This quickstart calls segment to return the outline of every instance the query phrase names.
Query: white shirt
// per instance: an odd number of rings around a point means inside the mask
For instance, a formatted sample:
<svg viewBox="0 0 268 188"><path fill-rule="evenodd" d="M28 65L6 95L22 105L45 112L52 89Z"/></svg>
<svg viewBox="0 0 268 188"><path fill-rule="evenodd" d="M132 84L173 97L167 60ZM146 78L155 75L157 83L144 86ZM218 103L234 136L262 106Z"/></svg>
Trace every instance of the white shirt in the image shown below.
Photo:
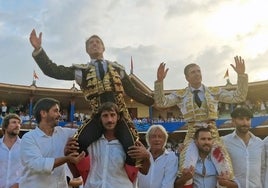
<svg viewBox="0 0 268 188"><path fill-rule="evenodd" d="M210 155L206 157L204 161L204 165L202 159L199 157L196 164L195 169L195 174L193 178L194 182L194 188L203 188L216 187L217 183L217 173L216 168L211 159L211 157ZM203 174L203 168L205 168L205 174Z"/></svg>
<svg viewBox="0 0 268 188"><path fill-rule="evenodd" d="M20 178L22 173L23 167L20 160L20 145L21 141L19 137L17 137L17 139L13 146L9 149L5 144L3 141L4 137L0 139L0 188L8 188L16 183L19 183Z"/></svg>
<svg viewBox="0 0 268 188"><path fill-rule="evenodd" d="M178 169L178 158L173 151L169 152L170 151L165 150L165 152L155 160L153 158L150 152L150 161L151 165L149 171L147 175L144 175L139 172L138 175L138 187L141 188L172 188L174 187L174 183Z"/></svg>
<svg viewBox="0 0 268 188"><path fill-rule="evenodd" d="M204 86L202 85L197 89L196 89L190 86L192 94L194 91L195 90L199 90L198 95L201 101L204 101L205 99L205 95Z"/></svg>
<svg viewBox="0 0 268 188"><path fill-rule="evenodd" d="M53 169L55 158L62 157L64 156L64 148L68 138L73 136L76 130L74 129L64 128L56 125L52 136L48 136L41 130L37 126L35 129L28 132L23 135L21 142L21 157L22 163L25 167L21 181L19 185L20 188L28 188L32 187L45 188L49 187L54 188L68 188L66 178L65 169L64 165L62 165Z"/></svg>
<svg viewBox="0 0 268 188"><path fill-rule="evenodd" d="M264 186L265 184L264 188L268 188L268 135L264 140L265 150L265 154L266 152L265 157L266 155L265 159L266 163L266 167L264 168L266 168L265 177L265 181Z"/></svg>
<svg viewBox="0 0 268 188"><path fill-rule="evenodd" d="M236 135L235 131L228 135L222 137L222 138L230 156L233 166L235 176L239 183L242 188L263 188L263 183L262 178L264 175L265 161L265 156L264 145L263 141L259 138L250 133L251 137L249 141L248 145L246 145L241 138Z"/></svg>
<svg viewBox="0 0 268 188"><path fill-rule="evenodd" d="M109 142L102 134L102 137L88 147L88 149L90 160L90 171L84 186L84 188L133 188L134 184L130 181L124 168L126 156L122 146L118 140L113 140Z"/></svg>

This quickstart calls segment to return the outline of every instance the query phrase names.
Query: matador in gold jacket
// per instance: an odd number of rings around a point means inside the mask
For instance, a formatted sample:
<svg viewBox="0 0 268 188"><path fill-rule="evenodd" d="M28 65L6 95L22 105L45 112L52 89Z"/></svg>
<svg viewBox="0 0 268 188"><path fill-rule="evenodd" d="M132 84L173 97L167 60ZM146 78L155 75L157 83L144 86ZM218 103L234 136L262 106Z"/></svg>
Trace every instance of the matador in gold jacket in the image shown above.
<svg viewBox="0 0 268 188"><path fill-rule="evenodd" d="M180 154L180 166L178 175L181 175L183 169L187 169L191 166L195 167L195 165L198 159L198 152L193 140L193 137L196 130L201 127L210 127L214 141L214 145L211 154L213 162L219 174L228 174L231 180L233 177L233 170L230 158L219 136L215 121L218 117L218 102L234 104L244 102L246 99L248 88L248 77L245 73L245 67L244 60L240 57L235 56L235 65L231 65L238 75L237 86L236 90L232 91L228 91L219 87L207 87L202 84L202 76L200 68L197 64L190 64L185 67L184 71L185 77L188 82L188 87L177 91L168 95L164 95L163 88L163 81L168 71L165 67L165 63L161 63L158 69L157 76L157 81L155 81L155 90L154 97L156 106L161 107L171 107L177 105L180 109L186 122L188 129L184 142L184 148ZM189 187L193 181L189 181L184 185ZM197 96L194 95L196 91Z"/></svg>
<svg viewBox="0 0 268 188"><path fill-rule="evenodd" d="M133 166L137 162L127 155L128 147L135 145L135 141L138 140L138 135L125 103L124 98L124 94L127 94L128 96L136 101L149 106L153 104L154 101L152 97L142 92L136 88L127 75L123 66L115 62L108 61L103 58L103 53L105 50L104 44L100 37L96 35L91 36L86 42L86 50L89 55L91 60L86 64L75 64L69 67L53 63L49 58L41 46L42 38L42 33L40 33L38 37L34 29L30 36L30 42L34 48L33 57L38 65L45 75L56 79L65 80L75 80L80 87L85 96L85 100L89 103L89 109L92 113L91 118L84 123L78 130L77 134L75 135L78 139L80 150L87 151L88 146L99 138L103 133L99 120L97 112L100 105L105 102L113 102L117 104L120 110L121 118L117 127L118 129L116 137L121 143L126 153L126 163Z"/></svg>

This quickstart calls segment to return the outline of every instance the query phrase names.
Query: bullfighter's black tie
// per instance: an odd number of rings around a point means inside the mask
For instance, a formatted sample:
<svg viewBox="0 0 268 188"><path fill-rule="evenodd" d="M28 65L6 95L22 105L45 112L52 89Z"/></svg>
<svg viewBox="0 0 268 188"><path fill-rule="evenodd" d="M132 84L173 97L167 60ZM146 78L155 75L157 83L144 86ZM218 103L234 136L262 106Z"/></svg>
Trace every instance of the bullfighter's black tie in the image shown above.
<svg viewBox="0 0 268 188"><path fill-rule="evenodd" d="M193 91L194 95L194 98L195 102L198 106L199 108L201 106L202 102L198 95L198 92L201 90L195 90Z"/></svg>
<svg viewBox="0 0 268 188"><path fill-rule="evenodd" d="M104 77L105 72L103 66L103 65L101 60L99 60L97 61L98 65L98 67L101 81Z"/></svg>

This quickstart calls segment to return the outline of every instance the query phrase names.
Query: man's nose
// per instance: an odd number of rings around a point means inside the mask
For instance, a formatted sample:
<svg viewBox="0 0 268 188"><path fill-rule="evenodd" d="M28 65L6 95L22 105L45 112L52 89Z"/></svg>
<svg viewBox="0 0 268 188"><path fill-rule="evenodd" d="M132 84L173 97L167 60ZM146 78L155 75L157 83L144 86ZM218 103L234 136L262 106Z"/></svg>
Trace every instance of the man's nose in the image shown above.
<svg viewBox="0 0 268 188"><path fill-rule="evenodd" d="M248 125L250 125L252 123L246 119L244 119L243 122L243 124Z"/></svg>
<svg viewBox="0 0 268 188"><path fill-rule="evenodd" d="M111 121L113 119L112 116L107 116L107 120Z"/></svg>

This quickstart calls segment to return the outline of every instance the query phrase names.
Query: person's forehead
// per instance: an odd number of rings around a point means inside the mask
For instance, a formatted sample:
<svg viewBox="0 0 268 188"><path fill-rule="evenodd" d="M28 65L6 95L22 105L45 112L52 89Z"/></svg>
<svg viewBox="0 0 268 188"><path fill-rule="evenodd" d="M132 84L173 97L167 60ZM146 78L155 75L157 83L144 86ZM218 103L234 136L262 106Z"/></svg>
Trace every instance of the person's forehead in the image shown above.
<svg viewBox="0 0 268 188"><path fill-rule="evenodd" d="M101 113L102 115L105 114L112 114L116 113L116 111L112 109L110 110L105 110Z"/></svg>
<svg viewBox="0 0 268 188"><path fill-rule="evenodd" d="M188 72L190 72L196 70L200 70L200 67L197 65L193 65L195 66L190 67Z"/></svg>
<svg viewBox="0 0 268 188"><path fill-rule="evenodd" d="M251 119L251 117L247 116L236 116L238 117L234 117L234 119Z"/></svg>
<svg viewBox="0 0 268 188"><path fill-rule="evenodd" d="M212 137L211 132L204 131L200 131L199 134L199 138L202 137Z"/></svg>
<svg viewBox="0 0 268 188"><path fill-rule="evenodd" d="M102 41L99 37L95 36L94 36L89 39L90 43L92 41L98 41L102 43Z"/></svg>
<svg viewBox="0 0 268 188"><path fill-rule="evenodd" d="M164 135L163 131L160 130L160 129L156 129L152 131L150 135Z"/></svg>
<svg viewBox="0 0 268 188"><path fill-rule="evenodd" d="M11 118L10 120L9 118L9 122L20 122L20 119L15 118Z"/></svg>

